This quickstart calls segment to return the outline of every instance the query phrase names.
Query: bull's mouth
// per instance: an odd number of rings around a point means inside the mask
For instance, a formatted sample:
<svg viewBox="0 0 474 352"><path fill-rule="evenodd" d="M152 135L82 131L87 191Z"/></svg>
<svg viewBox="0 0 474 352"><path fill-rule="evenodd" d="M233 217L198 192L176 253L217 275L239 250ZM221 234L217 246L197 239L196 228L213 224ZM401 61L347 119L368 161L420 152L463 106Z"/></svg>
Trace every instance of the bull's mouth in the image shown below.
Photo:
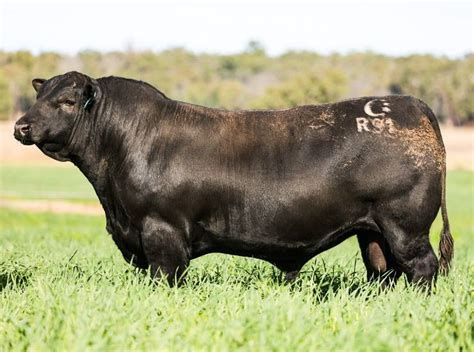
<svg viewBox="0 0 474 352"><path fill-rule="evenodd" d="M22 136L22 135L18 133L14 133L14 135L15 139L22 143L24 145L32 145L36 143L29 137L27 136Z"/></svg>

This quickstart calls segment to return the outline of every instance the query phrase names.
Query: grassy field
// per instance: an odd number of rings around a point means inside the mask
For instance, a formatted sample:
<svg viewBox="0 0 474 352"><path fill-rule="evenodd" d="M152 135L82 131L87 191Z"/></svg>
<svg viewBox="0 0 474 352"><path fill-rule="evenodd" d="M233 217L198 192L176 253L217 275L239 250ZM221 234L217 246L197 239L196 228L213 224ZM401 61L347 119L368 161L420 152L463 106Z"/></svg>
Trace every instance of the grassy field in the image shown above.
<svg viewBox="0 0 474 352"><path fill-rule="evenodd" d="M162 284L152 284L147 276L126 264L106 231L103 217L44 213L29 213L0 209L0 350L30 350L39 351L62 350L163 350L167 351L198 350L225 351L229 350L328 351L473 351L474 325L474 221L473 216L474 174L467 172L451 172L448 177L448 208L456 245L454 268L450 276L439 279L435 294L427 296L401 281L393 291L378 294L376 287L365 283L365 273L356 242L352 239L318 257L306 265L301 276L293 286L282 284L280 273L270 265L257 260L216 254L206 256L192 262L185 284L179 288L169 288ZM43 198L91 202L94 198L90 187L74 168L6 167L0 167L0 196L20 199ZM440 224L438 219L433 227L432 241L437 244Z"/></svg>
<svg viewBox="0 0 474 352"><path fill-rule="evenodd" d="M74 166L66 167L36 166L0 165L0 197L7 199L36 199L59 200L64 200L87 203L90 202L95 202L97 198L92 187L81 173Z"/></svg>

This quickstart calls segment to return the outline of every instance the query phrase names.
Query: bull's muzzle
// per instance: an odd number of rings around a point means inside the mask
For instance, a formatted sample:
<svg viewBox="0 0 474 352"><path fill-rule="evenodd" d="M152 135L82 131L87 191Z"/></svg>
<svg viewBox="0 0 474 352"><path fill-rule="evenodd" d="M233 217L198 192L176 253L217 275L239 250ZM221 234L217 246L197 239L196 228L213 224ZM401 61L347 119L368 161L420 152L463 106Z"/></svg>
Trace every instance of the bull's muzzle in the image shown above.
<svg viewBox="0 0 474 352"><path fill-rule="evenodd" d="M31 139L31 126L30 124L22 123L16 123L14 127L14 137L18 140L23 144L28 145L33 144L33 142Z"/></svg>

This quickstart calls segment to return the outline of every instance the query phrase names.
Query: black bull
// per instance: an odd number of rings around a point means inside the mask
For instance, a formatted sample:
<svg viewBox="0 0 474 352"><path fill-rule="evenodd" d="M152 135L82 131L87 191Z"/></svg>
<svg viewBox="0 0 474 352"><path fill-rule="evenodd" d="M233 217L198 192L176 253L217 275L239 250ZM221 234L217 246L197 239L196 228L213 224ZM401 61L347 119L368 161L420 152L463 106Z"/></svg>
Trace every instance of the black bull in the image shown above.
<svg viewBox="0 0 474 352"><path fill-rule="evenodd" d="M429 283L436 279L438 268L447 273L453 253L445 202L445 151L436 118L425 103L409 96L366 97L329 104L304 106L283 110L226 111L198 106L172 100L153 87L143 82L113 77L94 79L75 71L46 80L34 79L33 85L37 92L37 103L15 124L15 137L25 144L35 144L47 155L58 160L74 162L92 184L106 213L107 229L127 260L142 268L150 267L153 275L166 276L171 284L181 276L191 259L213 252L249 256L269 261L293 279L308 260L353 235L357 235L369 279L387 278L383 282L393 282L404 272L411 282ZM429 241L429 231L440 207L444 224L441 236L439 265Z"/></svg>

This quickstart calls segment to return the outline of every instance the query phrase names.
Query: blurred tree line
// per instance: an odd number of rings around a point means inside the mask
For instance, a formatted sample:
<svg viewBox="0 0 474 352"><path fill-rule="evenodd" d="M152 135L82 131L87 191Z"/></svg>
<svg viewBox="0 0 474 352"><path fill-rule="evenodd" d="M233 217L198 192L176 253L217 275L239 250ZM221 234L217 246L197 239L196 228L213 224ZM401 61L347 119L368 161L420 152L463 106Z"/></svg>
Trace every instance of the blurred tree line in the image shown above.
<svg viewBox="0 0 474 352"><path fill-rule="evenodd" d="M250 42L246 50L234 55L197 54L178 48L160 52L142 51L109 52L83 51L73 57L50 52L34 55L26 51L0 52L0 119L9 119L23 112L34 102L35 94L30 82L35 77L46 78L72 70L80 71L94 77L113 75L123 76L146 81L156 86L171 98L208 106L231 109L246 108L282 108L305 104L313 104L366 95L409 94L421 98L430 105L441 121L457 125L474 123L474 57L471 53L460 59L451 59L426 55L415 55L403 57L391 57L369 52L358 52L345 55L335 54L323 56L313 52L292 51L276 57L268 56L259 42Z"/></svg>

